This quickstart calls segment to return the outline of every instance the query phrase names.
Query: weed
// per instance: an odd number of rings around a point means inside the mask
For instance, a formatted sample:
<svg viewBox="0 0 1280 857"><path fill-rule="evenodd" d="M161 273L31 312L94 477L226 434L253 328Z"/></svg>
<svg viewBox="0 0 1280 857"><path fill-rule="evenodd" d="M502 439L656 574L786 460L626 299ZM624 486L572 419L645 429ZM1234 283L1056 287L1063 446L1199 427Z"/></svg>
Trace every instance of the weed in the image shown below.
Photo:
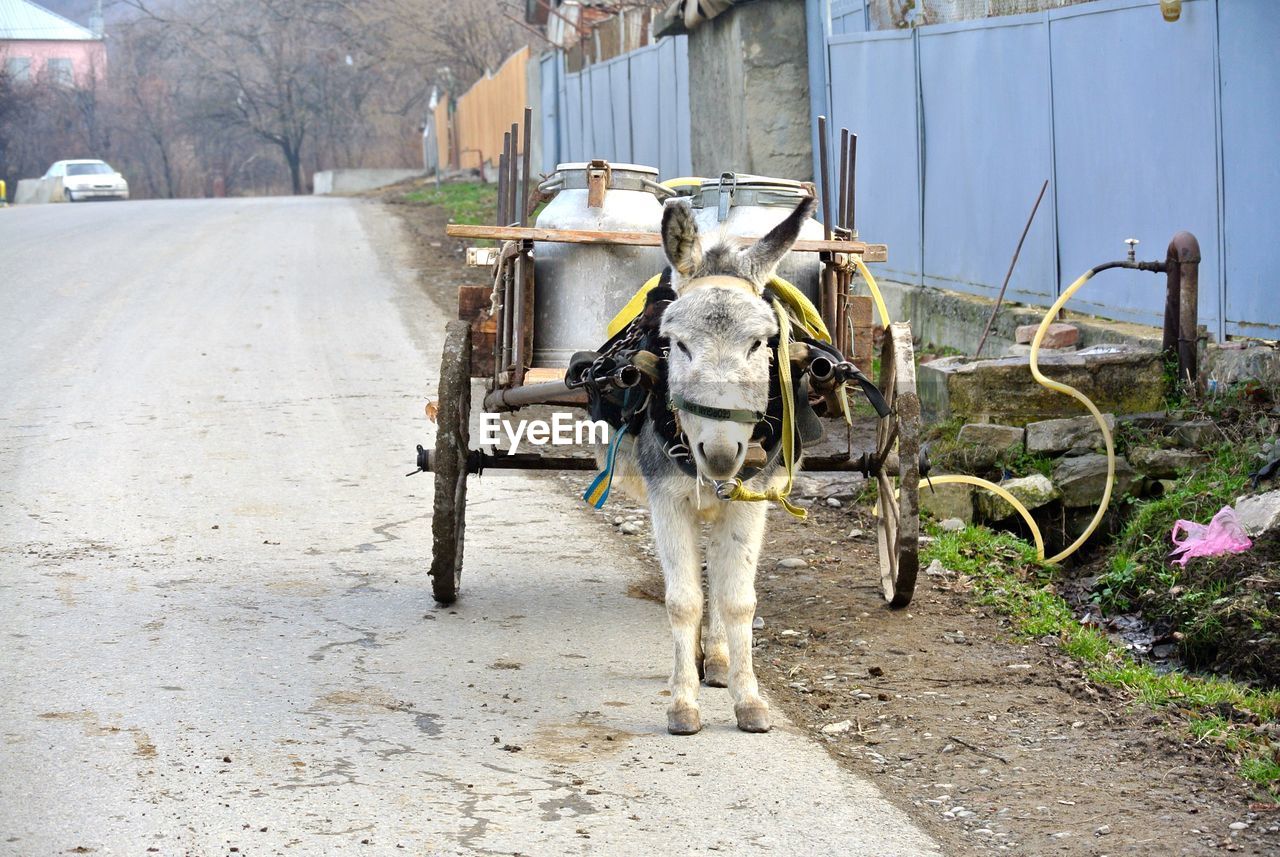
<svg viewBox="0 0 1280 857"><path fill-rule="evenodd" d="M1037 558L1033 547L1009 534L997 533L983 527L970 527L956 533L933 530L934 542L923 551L925 560L937 560L951 570L969 579L979 602L992 606L1009 619L1014 634L1025 639L1056 637L1062 650L1084 665L1085 676L1096 683L1120 688L1133 699L1181 719L1191 740L1217 745L1237 763L1241 776L1262 789L1280 789L1280 767L1266 738L1254 725L1280 723L1280 691L1258 690L1228 678L1157 671L1152 665L1137 662L1096 628L1078 625L1068 603L1058 595L1053 584L1053 569ZM1118 575L1128 564L1113 564L1110 574Z"/></svg>

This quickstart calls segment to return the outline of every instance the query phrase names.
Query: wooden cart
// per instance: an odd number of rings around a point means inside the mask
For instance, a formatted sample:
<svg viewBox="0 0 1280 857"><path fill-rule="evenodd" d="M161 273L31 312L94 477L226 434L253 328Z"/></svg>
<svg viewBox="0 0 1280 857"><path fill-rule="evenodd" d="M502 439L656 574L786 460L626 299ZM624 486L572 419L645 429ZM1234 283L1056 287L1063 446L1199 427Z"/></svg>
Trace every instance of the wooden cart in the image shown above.
<svg viewBox="0 0 1280 857"><path fill-rule="evenodd" d="M432 575L434 596L442 605L456 601L463 566L467 478L484 470L596 470L596 461L588 456L510 455L471 447L469 434L473 378L485 381L484 410L493 413L540 405L586 408L585 393L565 383L566 366L531 366L534 337L532 308L537 245L547 243L660 246L657 232L598 232L540 229L520 224L527 222L528 184L518 194L516 159L505 153L500 163L498 226L450 225L446 233L454 238L494 240L500 247L468 251L472 265L488 268L492 285L462 287L459 298L459 319L447 324L439 379L436 444L431 450L418 446L418 469L435 474ZM890 408L889 415L878 420L874 448L854 454L848 443L841 454L805 457L802 470L860 472L877 483L877 532L882 583L886 601L895 609L909 604L918 572L918 485L927 465L920 449L921 420L910 326L896 322L882 331L877 384ZM855 255L868 263L886 260L887 247L856 240L854 230L835 228L825 240L800 240L792 251L822 254L820 309L836 346L870 374L874 331L871 326L870 299L851 295ZM841 215L851 208L851 193L841 193ZM505 152L513 152L517 129L513 127ZM638 283L657 272L637 271ZM828 209L825 222L836 222Z"/></svg>

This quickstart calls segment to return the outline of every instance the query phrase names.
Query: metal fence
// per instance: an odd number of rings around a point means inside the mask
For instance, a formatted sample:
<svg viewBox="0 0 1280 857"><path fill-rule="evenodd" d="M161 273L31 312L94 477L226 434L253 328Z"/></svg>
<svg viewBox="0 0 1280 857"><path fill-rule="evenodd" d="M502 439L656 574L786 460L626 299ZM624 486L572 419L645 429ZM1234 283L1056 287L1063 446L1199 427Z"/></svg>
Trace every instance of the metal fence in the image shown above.
<svg viewBox="0 0 1280 857"><path fill-rule="evenodd" d="M657 167L663 179L686 175L691 171L687 38L680 35L588 67L577 73L566 73L563 52L548 53L541 58L541 95L540 106L543 172L550 172L560 162L579 162L595 158Z"/></svg>
<svg viewBox="0 0 1280 857"><path fill-rule="evenodd" d="M1181 228L1195 232L1202 248L1200 317L1214 335L1241 334L1280 338L1280 302L1270 297L1275 217L1268 202L1280 197L1280 161L1273 150L1280 137L1280 65L1273 60L1280 24L1273 0L1185 0L1180 22L1164 23L1156 0L1101 0L1033 14L898 30L867 32L861 0L827 4L829 26L813 60L826 68L828 110L835 124L859 132L858 223L865 237L891 245L889 270L896 279L989 296L999 287L1014 244L1042 182L1050 179L1050 191L1033 226L1009 289L1014 299L1044 305L1090 265L1123 255L1125 238L1139 238L1141 258L1163 258L1168 239ZM1116 272L1084 292L1072 307L1112 318L1158 325L1163 307L1163 280L1135 272Z"/></svg>

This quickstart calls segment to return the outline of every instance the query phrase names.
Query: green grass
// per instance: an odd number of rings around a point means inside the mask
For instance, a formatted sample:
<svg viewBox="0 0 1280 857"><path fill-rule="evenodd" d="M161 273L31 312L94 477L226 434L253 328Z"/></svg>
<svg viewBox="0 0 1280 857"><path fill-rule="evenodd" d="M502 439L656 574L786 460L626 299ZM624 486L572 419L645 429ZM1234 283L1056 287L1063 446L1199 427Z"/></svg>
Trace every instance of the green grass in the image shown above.
<svg viewBox="0 0 1280 857"><path fill-rule="evenodd" d="M452 222L462 224L492 224L496 222L497 200L497 185L475 182L452 182L442 184L439 188L427 187L407 193L402 197L405 202L439 206L447 211Z"/></svg>
<svg viewBox="0 0 1280 857"><path fill-rule="evenodd" d="M935 541L922 551L925 561L939 560L947 568L970 579L978 602L994 607L1009 620L1014 635L1023 640L1056 637L1062 650L1082 664L1086 677L1096 683L1117 688L1141 704L1168 712L1175 723L1180 721L1189 739L1218 746L1236 764L1240 774L1271 800L1280 799L1280 747L1272 744L1256 726L1280 723L1280 691L1259 690L1228 678L1158 671L1149 664L1137 662L1096 628L1080 625L1054 586L1054 569L1038 559L1032 546L1009 534L994 532L984 527L970 527L955 533L934 530Z"/></svg>

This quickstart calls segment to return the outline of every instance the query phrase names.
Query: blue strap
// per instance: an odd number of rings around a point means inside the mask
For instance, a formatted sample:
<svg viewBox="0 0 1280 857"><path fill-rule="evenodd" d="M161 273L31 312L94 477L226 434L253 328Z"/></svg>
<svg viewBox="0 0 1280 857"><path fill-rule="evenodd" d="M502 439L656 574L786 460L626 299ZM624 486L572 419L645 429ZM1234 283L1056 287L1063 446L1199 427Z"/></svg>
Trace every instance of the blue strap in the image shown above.
<svg viewBox="0 0 1280 857"><path fill-rule="evenodd" d="M613 476L615 456L621 439L627 430L627 425L623 424L615 433L608 449L605 467L595 478L583 494L583 500L597 509L602 508L609 495Z"/></svg>

